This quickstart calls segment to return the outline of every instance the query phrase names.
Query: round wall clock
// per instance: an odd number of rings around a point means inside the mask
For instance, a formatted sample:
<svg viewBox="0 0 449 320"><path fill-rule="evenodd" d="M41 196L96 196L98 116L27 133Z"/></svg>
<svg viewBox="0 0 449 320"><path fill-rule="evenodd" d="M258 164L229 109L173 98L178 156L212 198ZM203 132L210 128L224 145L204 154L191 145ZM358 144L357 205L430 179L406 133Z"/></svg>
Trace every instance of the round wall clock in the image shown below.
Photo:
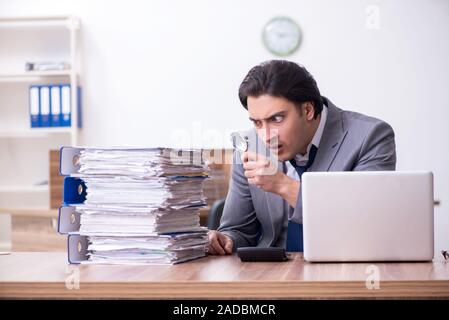
<svg viewBox="0 0 449 320"><path fill-rule="evenodd" d="M271 52L276 55L281 56L285 56L289 55L293 53L297 50L299 46L301 41L302 35L301 31L298 25L295 21L288 17L280 16L282 17L276 17L271 20L264 26L263 33L263 41L266 48Z"/></svg>

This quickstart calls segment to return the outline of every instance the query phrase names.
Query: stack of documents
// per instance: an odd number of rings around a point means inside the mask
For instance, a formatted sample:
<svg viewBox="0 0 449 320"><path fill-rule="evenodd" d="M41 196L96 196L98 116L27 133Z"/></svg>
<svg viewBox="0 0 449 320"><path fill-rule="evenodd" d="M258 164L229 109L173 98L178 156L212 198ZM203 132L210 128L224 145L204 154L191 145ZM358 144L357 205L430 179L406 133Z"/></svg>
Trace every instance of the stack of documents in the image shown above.
<svg viewBox="0 0 449 320"><path fill-rule="evenodd" d="M207 241L207 234L203 232L195 233L182 233L167 235L163 235L139 237L99 236L90 237L88 249L89 261L93 263L128 264L174 264L202 257L206 254L204 248Z"/></svg>
<svg viewBox="0 0 449 320"><path fill-rule="evenodd" d="M206 175L206 169L202 156L201 150L182 150L167 148L139 149L125 148L127 149L86 149L81 152L79 160L81 165L79 173L93 175L109 175L130 176L142 179L164 176L202 176Z"/></svg>
<svg viewBox="0 0 449 320"><path fill-rule="evenodd" d="M120 236L126 235L139 236L144 236L150 234L157 234L183 232L194 232L203 231L199 224L198 207L189 207L177 209L167 209L132 206L104 205L76 205L76 211L81 213L80 224L80 233L84 235L104 235L112 234Z"/></svg>
<svg viewBox="0 0 449 320"><path fill-rule="evenodd" d="M91 263L132 264L150 263L159 264L171 264L189 260L204 256L207 245L207 229L199 225L199 210L206 202L203 193L203 182L208 174L208 169L201 156L201 150L175 150L167 148L143 149L123 149L85 149L80 152L78 173L72 175L84 181L87 192L85 203L76 205L76 210L80 215L80 234L89 237L88 256Z"/></svg>

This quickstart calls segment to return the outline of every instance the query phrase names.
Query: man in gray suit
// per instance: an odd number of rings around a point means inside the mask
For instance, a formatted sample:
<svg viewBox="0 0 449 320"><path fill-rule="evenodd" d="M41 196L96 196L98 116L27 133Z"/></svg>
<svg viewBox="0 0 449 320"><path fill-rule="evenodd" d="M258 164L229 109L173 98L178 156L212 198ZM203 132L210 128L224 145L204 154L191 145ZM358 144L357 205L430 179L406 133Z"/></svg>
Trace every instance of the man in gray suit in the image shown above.
<svg viewBox="0 0 449 320"><path fill-rule="evenodd" d="M249 246L268 247L286 247L288 251L302 251L302 217L301 174L306 171L360 171L395 170L396 160L394 131L387 123L375 118L337 108L329 99L321 96L315 80L305 68L289 61L273 60L261 64L251 69L243 81L239 89L239 97L242 104L248 111L249 116L255 127L248 135L250 150L243 153L234 150L234 156L231 181L220 225L217 231L209 231L209 254L230 254L239 247ZM323 202L327 195L323 194Z"/></svg>

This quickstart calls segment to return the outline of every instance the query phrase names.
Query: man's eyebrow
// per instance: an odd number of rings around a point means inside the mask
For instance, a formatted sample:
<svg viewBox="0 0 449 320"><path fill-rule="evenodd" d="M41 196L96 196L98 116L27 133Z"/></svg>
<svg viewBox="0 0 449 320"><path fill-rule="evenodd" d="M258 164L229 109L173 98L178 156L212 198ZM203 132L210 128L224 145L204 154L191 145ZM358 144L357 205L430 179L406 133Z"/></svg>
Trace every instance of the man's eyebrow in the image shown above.
<svg viewBox="0 0 449 320"><path fill-rule="evenodd" d="M271 115L266 118L262 119L254 119L250 117L249 116L250 121L259 121L268 120L273 118L277 116L283 116L285 113L285 111L279 111L281 112L277 112Z"/></svg>

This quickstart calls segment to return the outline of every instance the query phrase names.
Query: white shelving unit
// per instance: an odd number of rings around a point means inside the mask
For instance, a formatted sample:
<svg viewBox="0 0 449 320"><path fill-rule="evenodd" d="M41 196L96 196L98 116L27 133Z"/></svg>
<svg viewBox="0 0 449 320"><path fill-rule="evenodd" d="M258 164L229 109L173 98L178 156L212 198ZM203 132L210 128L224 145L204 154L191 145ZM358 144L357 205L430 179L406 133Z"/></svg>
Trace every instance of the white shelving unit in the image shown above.
<svg viewBox="0 0 449 320"><path fill-rule="evenodd" d="M80 62L78 43L78 35L80 27L80 22L78 18L71 16L59 16L55 17L34 17L0 18L0 168L0 199L0 207L3 211L7 208L28 208L34 210L44 210L49 208L49 191L48 180L49 163L48 154L50 149L57 149L62 145L77 145L79 137L78 118L78 93ZM28 87L32 84L71 83L71 127L31 128L30 123L28 97ZM50 71L25 71L25 63L31 61L64 61L69 63L71 69Z"/></svg>

